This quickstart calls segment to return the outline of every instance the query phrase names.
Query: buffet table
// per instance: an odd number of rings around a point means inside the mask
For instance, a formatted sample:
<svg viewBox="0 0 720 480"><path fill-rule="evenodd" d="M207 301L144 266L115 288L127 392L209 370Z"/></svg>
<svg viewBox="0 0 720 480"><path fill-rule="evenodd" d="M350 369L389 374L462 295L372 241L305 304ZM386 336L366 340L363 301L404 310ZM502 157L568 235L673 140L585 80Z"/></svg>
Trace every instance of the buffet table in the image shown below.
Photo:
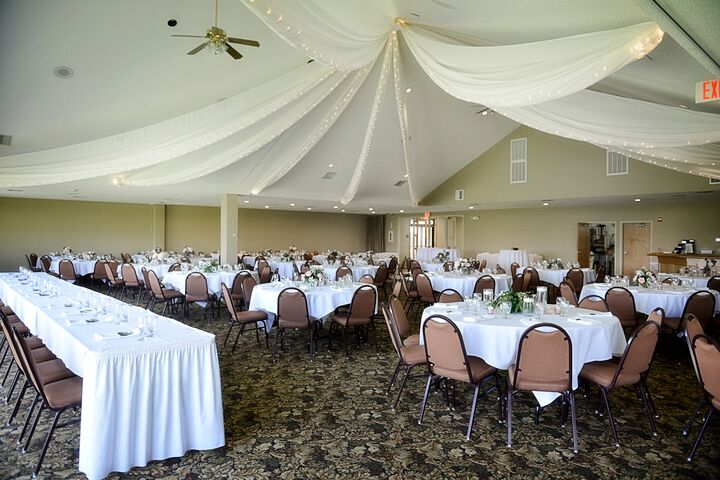
<svg viewBox="0 0 720 480"><path fill-rule="evenodd" d="M30 281L23 280L15 273L0 273L0 298L15 311L32 332L36 335L76 374L83 378L79 457L79 468L90 480L105 478L110 472L125 472L136 466L145 466L150 461L182 456L189 450L209 450L225 445L220 375L214 335L193 328L42 273L30 274ZM144 336L138 331L139 319L149 315L158 319L155 336ZM126 312L128 321L119 324L117 312ZM80 299L96 307L80 307ZM106 313L97 311L97 304L107 308ZM46 294L51 289L57 292L57 297Z"/></svg>
<svg viewBox="0 0 720 480"><path fill-rule="evenodd" d="M458 249L452 248L421 247L417 248L416 258L415 259L421 262L424 261L431 261L435 259L439 253L446 252L449 254L447 260L454 260L461 257L460 256Z"/></svg>

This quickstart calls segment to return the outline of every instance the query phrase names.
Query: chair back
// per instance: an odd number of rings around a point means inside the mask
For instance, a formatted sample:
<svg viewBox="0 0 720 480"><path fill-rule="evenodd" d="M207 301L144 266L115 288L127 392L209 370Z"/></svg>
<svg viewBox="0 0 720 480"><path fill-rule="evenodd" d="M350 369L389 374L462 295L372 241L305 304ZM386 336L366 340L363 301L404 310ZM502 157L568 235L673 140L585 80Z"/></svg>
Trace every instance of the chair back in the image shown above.
<svg viewBox="0 0 720 480"><path fill-rule="evenodd" d="M649 370L652 362L660 331L660 325L654 321L649 320L644 322L639 326L635 330L628 341L628 344L619 362L615 376L611 384L611 389L620 374L631 377L630 383L638 383L640 375L646 374Z"/></svg>
<svg viewBox="0 0 720 480"><path fill-rule="evenodd" d="M230 291L231 294L242 295L242 291L243 279L247 276L251 276L249 272L243 271L239 271L233 279L232 285Z"/></svg>
<svg viewBox="0 0 720 480"><path fill-rule="evenodd" d="M104 265L106 262L106 260L97 260L94 265L93 278L93 279L98 280L107 278L107 275L105 270Z"/></svg>
<svg viewBox="0 0 720 480"><path fill-rule="evenodd" d="M536 289L540 284L538 271L532 267L526 267L523 271L522 277L523 279L522 287L522 291L530 291Z"/></svg>
<svg viewBox="0 0 720 480"><path fill-rule="evenodd" d="M387 304L383 304L381 307L382 314L386 324L392 344L396 353L399 358L402 358L401 350L404 346L402 342L401 336L397 330L397 326L391 309Z"/></svg>
<svg viewBox="0 0 720 480"><path fill-rule="evenodd" d="M400 281L402 285L402 289L408 297L410 291L408 287L407 282L405 275L401 273L399 276L400 277Z"/></svg>
<svg viewBox="0 0 720 480"><path fill-rule="evenodd" d="M278 297L277 318L279 328L310 328L311 324L308 312L307 300L305 295L300 289L293 287L288 287L281 291Z"/></svg>
<svg viewBox="0 0 720 480"><path fill-rule="evenodd" d="M107 262L103 264L108 282L113 286L117 285L117 279L115 271L112 270L110 262Z"/></svg>
<svg viewBox="0 0 720 480"><path fill-rule="evenodd" d="M464 299L460 293L453 289L445 289L440 293L438 301L442 303L464 302Z"/></svg>
<svg viewBox="0 0 720 480"><path fill-rule="evenodd" d="M161 284L156 273L152 270L147 270L147 275L151 290L154 297L158 299L164 299L164 295L162 289Z"/></svg>
<svg viewBox="0 0 720 480"><path fill-rule="evenodd" d="M712 290L719 291L720 291L720 275L717 275L710 278L707 283L707 288Z"/></svg>
<svg viewBox="0 0 720 480"><path fill-rule="evenodd" d="M597 295L588 295L581 300L578 304L578 307L581 308L592 310L600 312L608 312L609 310L605 299Z"/></svg>
<svg viewBox="0 0 720 480"><path fill-rule="evenodd" d="M336 271L335 279L338 280L346 276L350 276L352 279L353 273L351 269L351 268L345 265L341 265Z"/></svg>
<svg viewBox="0 0 720 480"><path fill-rule="evenodd" d="M398 265L398 261L397 257L393 256L392 256L387 266L388 274L390 276L395 274L397 270Z"/></svg>
<svg viewBox="0 0 720 480"><path fill-rule="evenodd" d="M255 265L255 269L259 274L265 266L269 266L268 262L262 257L257 257L256 263Z"/></svg>
<svg viewBox="0 0 720 480"><path fill-rule="evenodd" d="M524 279L522 275L518 275L513 277L513 280L511 286L511 290L514 292L521 292L523 291L523 287Z"/></svg>
<svg viewBox="0 0 720 480"><path fill-rule="evenodd" d="M575 289L573 287L568 281L564 280L560 282L559 288L561 295L569 304L576 306L578 305Z"/></svg>
<svg viewBox="0 0 720 480"><path fill-rule="evenodd" d="M421 301L426 301L429 299L434 299L434 296L431 282L428 276L423 273L419 273L415 279L415 286Z"/></svg>
<svg viewBox="0 0 720 480"><path fill-rule="evenodd" d="M26 368L20 355L19 348L15 337L15 333L8 317L4 314L0 313L0 323L3 334L17 367L21 369L24 374L26 374Z"/></svg>
<svg viewBox="0 0 720 480"><path fill-rule="evenodd" d="M572 282L571 284L574 289L576 295L579 296L581 291L584 284L584 274L581 269L577 268L572 268L567 272L566 277Z"/></svg>
<svg viewBox="0 0 720 480"><path fill-rule="evenodd" d="M254 278L250 275L245 275L242 279L242 289L243 299L245 303L246 307L250 308L249 307L252 296L253 290L257 283Z"/></svg>
<svg viewBox="0 0 720 480"><path fill-rule="evenodd" d="M465 382L474 382L461 333L454 322L448 318L441 315L432 315L426 319L423 325L424 342L428 367L431 374Z"/></svg>
<svg viewBox="0 0 720 480"><path fill-rule="evenodd" d="M418 274L424 273L420 267L413 267L411 270L411 274L413 281L414 283Z"/></svg>
<svg viewBox="0 0 720 480"><path fill-rule="evenodd" d="M369 274L365 274L360 277L359 282L360 283L368 284L373 285L375 281L373 276Z"/></svg>
<svg viewBox="0 0 720 480"><path fill-rule="evenodd" d="M374 285L378 287L383 287L387 279L388 269L385 263L381 263L378 268L375 274L374 281Z"/></svg>
<svg viewBox="0 0 720 480"><path fill-rule="evenodd" d="M407 338L410 334L410 328L404 308L401 301L398 297L392 296L389 303L389 307L393 316L399 335L403 338Z"/></svg>
<svg viewBox="0 0 720 480"><path fill-rule="evenodd" d="M124 263L121 268L122 277L125 284L131 287L135 287L139 286L139 282L137 276L137 272L132 264Z"/></svg>
<svg viewBox="0 0 720 480"><path fill-rule="evenodd" d="M308 263L306 262L304 263L303 263L300 269L300 273L302 274L306 273L310 271L310 267Z"/></svg>
<svg viewBox="0 0 720 480"><path fill-rule="evenodd" d="M31 253L29 256L30 264L31 268L35 268L37 267L38 255L35 253Z"/></svg>
<svg viewBox="0 0 720 480"><path fill-rule="evenodd" d="M197 272L193 272L188 275L185 280L185 295L189 297L205 299L209 299L207 279L203 273Z"/></svg>
<svg viewBox="0 0 720 480"><path fill-rule="evenodd" d="M311 252L307 252L303 254L303 258L305 261L309 261L313 260L313 255Z"/></svg>
<svg viewBox="0 0 720 480"><path fill-rule="evenodd" d="M259 283L263 284L268 283L271 281L272 275L272 271L270 266L266 263L259 272Z"/></svg>
<svg viewBox="0 0 720 480"><path fill-rule="evenodd" d="M700 382L699 371L698 373L697 363L692 345L692 341L696 336L704 334L702 326L698 320L692 314L688 314L685 318L684 333L685 338L690 354L696 376Z"/></svg>
<svg viewBox="0 0 720 480"><path fill-rule="evenodd" d="M397 297L399 297L402 291L402 284L400 280L396 276L394 280L393 287L391 294Z"/></svg>
<svg viewBox="0 0 720 480"><path fill-rule="evenodd" d="M61 279L66 280L74 280L76 279L74 267L73 262L67 259L61 259L58 265L58 272Z"/></svg>
<svg viewBox="0 0 720 480"><path fill-rule="evenodd" d="M605 264L601 264L598 268L596 272L596 277L595 282L597 283L601 283L605 282L605 279L607 271Z"/></svg>
<svg viewBox="0 0 720 480"><path fill-rule="evenodd" d="M455 265L453 261L446 261L443 265L443 269L445 272L449 272L454 270Z"/></svg>
<svg viewBox="0 0 720 480"><path fill-rule="evenodd" d="M560 326L550 323L540 323L527 328L521 336L518 346L517 357L514 368L512 384L514 389L557 392L564 392L572 389L572 341L567 332Z"/></svg>
<svg viewBox="0 0 720 480"><path fill-rule="evenodd" d="M473 293L482 293L484 289L492 289L495 293L495 281L493 277L489 275L484 275L479 277L475 284Z"/></svg>
<svg viewBox="0 0 720 480"><path fill-rule="evenodd" d="M479 264L477 267L477 269L481 271L485 269L487 266L487 259L483 259Z"/></svg>
<svg viewBox="0 0 720 480"><path fill-rule="evenodd" d="M683 312L682 317L684 318L686 315L691 314L695 316L706 329L709 326L713 318L714 314L716 301L714 295L708 291L700 290L690 295L687 300Z"/></svg>
<svg viewBox="0 0 720 480"><path fill-rule="evenodd" d="M171 265L168 270L170 272L181 271L182 269L182 267L180 263L177 262L172 264Z"/></svg>
<svg viewBox="0 0 720 480"><path fill-rule="evenodd" d="M370 285L362 285L354 292L348 314L348 318L366 318L370 319L374 316L377 297L377 289Z"/></svg>
<svg viewBox="0 0 720 480"><path fill-rule="evenodd" d="M45 395L43 390L43 386L37 373L37 365L25 338L16 331L7 318L3 316L2 320L3 326L3 332L7 329L8 333L5 333L9 347L17 364L18 368L22 370L27 380L31 382L36 391L46 400Z"/></svg>
<svg viewBox="0 0 720 480"><path fill-rule="evenodd" d="M224 282L221 285L222 296L230 317L237 320L237 312L235 304L232 298L231 292L228 288Z"/></svg>
<svg viewBox="0 0 720 480"><path fill-rule="evenodd" d="M152 289L148 278L148 272L147 268L143 266L142 268L141 266L141 273L143 277L144 284L145 290L151 293L152 293Z"/></svg>
<svg viewBox="0 0 720 480"><path fill-rule="evenodd" d="M720 398L720 346L716 341L704 334L700 334L693 338L693 349L698 366L699 377L702 388L714 399Z"/></svg>
<svg viewBox="0 0 720 480"><path fill-rule="evenodd" d="M510 267L511 271L511 276L514 277L517 275L517 271L520 266L517 262L512 262Z"/></svg>
<svg viewBox="0 0 720 480"><path fill-rule="evenodd" d="M417 268L421 270L422 270L421 265L417 260L409 260L409 265L408 270L412 271L413 269Z"/></svg>
<svg viewBox="0 0 720 480"><path fill-rule="evenodd" d="M637 318L634 298L629 290L623 287L612 287L606 293L605 300L611 313L619 319L623 327L631 327L635 328L637 325Z"/></svg>
<svg viewBox="0 0 720 480"><path fill-rule="evenodd" d="M495 268L495 273L498 274L506 274L506 272L504 268L502 268L498 263ZM516 275L512 275L513 279Z"/></svg>
<svg viewBox="0 0 720 480"><path fill-rule="evenodd" d="M36 268L29 256L27 254L25 255L28 265L28 267L32 270Z"/></svg>
<svg viewBox="0 0 720 480"><path fill-rule="evenodd" d="M46 273L50 272L50 268L52 261L51 257L47 255L44 255L40 257L41 267L42 271Z"/></svg>

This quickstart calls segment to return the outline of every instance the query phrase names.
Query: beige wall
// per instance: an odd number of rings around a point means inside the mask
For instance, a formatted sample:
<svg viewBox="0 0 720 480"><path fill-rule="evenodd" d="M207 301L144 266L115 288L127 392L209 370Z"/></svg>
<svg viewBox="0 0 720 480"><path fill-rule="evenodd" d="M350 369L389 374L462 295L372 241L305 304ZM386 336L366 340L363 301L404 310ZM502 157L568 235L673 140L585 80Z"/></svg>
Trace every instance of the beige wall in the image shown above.
<svg viewBox="0 0 720 480"><path fill-rule="evenodd" d="M459 209L471 204L492 204L512 202L570 199L577 198L597 199L622 195L636 195L707 190L720 190L719 185L709 185L707 178L680 173L634 160L630 160L628 175L606 176L606 151L585 143L546 134L527 127L520 127L475 160L459 171L422 200L423 205L451 206L456 204ZM528 164L528 183L509 184L509 159L510 139L527 138ZM454 201L455 189L465 189L464 201Z"/></svg>
<svg viewBox="0 0 720 480"><path fill-rule="evenodd" d="M220 207L208 207L167 205L165 211L165 241L167 250L181 251L186 246L192 246L196 252L211 252L219 250L220 238Z"/></svg>
<svg viewBox="0 0 720 480"><path fill-rule="evenodd" d="M360 251L366 249L367 216L363 215L265 210L247 209L238 209L238 249L248 251L255 251L267 248L284 249L292 244L301 249L322 251L331 248L349 251Z"/></svg>
<svg viewBox="0 0 720 480"><path fill-rule="evenodd" d="M98 253L112 253L117 256L122 252L152 249L153 231L152 205L75 201L23 199L0 197L0 246L0 271L16 270L19 265L26 265L24 255L35 251L39 255L68 246L76 251L94 250Z"/></svg>
<svg viewBox="0 0 720 480"><path fill-rule="evenodd" d="M714 241L720 236L720 218L716 199L650 203L646 202L567 207L546 207L515 209L480 210L456 212L464 217L463 256L474 256L481 251L495 251L516 247L543 255L572 260L577 259L577 224L587 222L617 222L617 237L621 236L621 222L641 221L652 223L652 250L671 250L681 239L692 238L697 241L697 251L702 248L720 249L720 244ZM408 233L410 216L386 216L386 224L393 223L396 240L396 248L402 256L407 255L409 244ZM480 220L470 220L475 215ZM657 221L662 216L662 222ZM616 250L620 251L620 244Z"/></svg>

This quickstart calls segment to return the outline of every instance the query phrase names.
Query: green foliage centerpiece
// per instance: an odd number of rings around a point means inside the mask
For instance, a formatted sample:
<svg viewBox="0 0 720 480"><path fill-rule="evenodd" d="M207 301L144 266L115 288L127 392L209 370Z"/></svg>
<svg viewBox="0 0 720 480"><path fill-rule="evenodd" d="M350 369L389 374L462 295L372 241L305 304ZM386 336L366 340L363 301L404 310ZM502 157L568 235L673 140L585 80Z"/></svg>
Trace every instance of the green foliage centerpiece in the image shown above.
<svg viewBox="0 0 720 480"><path fill-rule="evenodd" d="M511 307L511 313L517 313L522 311L523 298L527 295L523 292L505 291L498 295L490 304L493 308L497 308L501 303L505 302L510 303Z"/></svg>

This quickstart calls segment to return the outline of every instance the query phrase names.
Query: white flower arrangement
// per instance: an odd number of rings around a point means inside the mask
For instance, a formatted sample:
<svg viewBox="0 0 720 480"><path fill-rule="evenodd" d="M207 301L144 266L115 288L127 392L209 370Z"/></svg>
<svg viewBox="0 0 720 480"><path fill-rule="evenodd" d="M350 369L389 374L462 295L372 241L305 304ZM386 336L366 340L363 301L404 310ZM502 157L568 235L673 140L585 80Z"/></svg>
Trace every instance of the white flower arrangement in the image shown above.
<svg viewBox="0 0 720 480"><path fill-rule="evenodd" d="M564 268L564 266L563 262L561 258L553 258L548 261L544 260L543 263L544 268L548 268L554 270L559 270Z"/></svg>
<svg viewBox="0 0 720 480"><path fill-rule="evenodd" d="M632 280L633 284L646 288L656 282L655 274L651 271L644 267L639 270L637 270L635 275Z"/></svg>
<svg viewBox="0 0 720 480"><path fill-rule="evenodd" d="M65 255L69 255L73 253L73 250L68 246L63 246L62 249L62 254Z"/></svg>
<svg viewBox="0 0 720 480"><path fill-rule="evenodd" d="M193 247L191 246L185 246L182 251L183 254L186 255L193 255L194 253L195 252Z"/></svg>
<svg viewBox="0 0 720 480"><path fill-rule="evenodd" d="M318 284L323 283L328 279L327 275L323 267L319 265L312 265L308 271L302 274L303 280L307 282L314 281L318 283Z"/></svg>
<svg viewBox="0 0 720 480"><path fill-rule="evenodd" d="M92 251L87 251L82 253L82 258L86 260L94 260L96 257L96 252Z"/></svg>
<svg viewBox="0 0 720 480"><path fill-rule="evenodd" d="M289 251L285 251L281 253L280 259L281 261L286 262L290 262L294 260L294 258L293 254Z"/></svg>
<svg viewBox="0 0 720 480"><path fill-rule="evenodd" d="M455 261L455 265L457 269L464 270L468 270L472 268L472 260L467 258L460 258Z"/></svg>
<svg viewBox="0 0 720 480"><path fill-rule="evenodd" d="M218 267L219 265L217 261L213 260L211 261L201 260L198 264L198 268L204 273L215 273L218 271Z"/></svg>
<svg viewBox="0 0 720 480"><path fill-rule="evenodd" d="M298 253L297 252L297 247L295 245L291 244L288 248L288 252L292 254Z"/></svg>
<svg viewBox="0 0 720 480"><path fill-rule="evenodd" d="M443 263L449 260L450 255L450 251L442 251L437 254L435 258L436 261L439 262Z"/></svg>

